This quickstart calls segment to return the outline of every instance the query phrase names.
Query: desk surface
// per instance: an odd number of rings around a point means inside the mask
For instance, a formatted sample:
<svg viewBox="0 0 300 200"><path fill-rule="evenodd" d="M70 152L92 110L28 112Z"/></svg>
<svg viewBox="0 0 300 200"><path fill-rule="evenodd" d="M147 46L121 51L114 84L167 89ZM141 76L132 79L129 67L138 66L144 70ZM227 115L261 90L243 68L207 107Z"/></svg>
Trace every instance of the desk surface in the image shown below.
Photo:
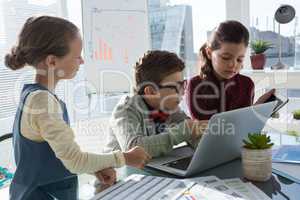
<svg viewBox="0 0 300 200"><path fill-rule="evenodd" d="M300 200L300 184L295 183L283 177L273 174L270 180L266 182L251 182L263 191L271 198L275 200L288 200L286 199L295 200ZM213 175L218 177L222 179L231 178L235 178L239 177L243 180L241 165L241 160L236 160L231 162L215 168L200 173L195 176L209 176ZM149 168L147 168L144 170L140 170L126 167L118 171L120 177L118 177L122 179L130 175L135 173L139 174L170 177L175 177L175 176Z"/></svg>

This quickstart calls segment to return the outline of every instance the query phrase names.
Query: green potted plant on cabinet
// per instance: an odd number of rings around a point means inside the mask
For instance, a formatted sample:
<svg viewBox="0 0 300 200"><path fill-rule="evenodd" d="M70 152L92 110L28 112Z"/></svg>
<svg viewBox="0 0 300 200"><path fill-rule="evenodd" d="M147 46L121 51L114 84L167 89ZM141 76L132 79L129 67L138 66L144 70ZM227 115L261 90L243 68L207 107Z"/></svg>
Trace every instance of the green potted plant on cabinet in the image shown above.
<svg viewBox="0 0 300 200"><path fill-rule="evenodd" d="M253 40L255 41L251 41L250 46L252 50L251 56L250 56L252 68L255 69L263 69L266 62L266 57L264 53L267 50L271 48L273 48L273 44L267 41L261 40Z"/></svg>
<svg viewBox="0 0 300 200"><path fill-rule="evenodd" d="M298 110L293 111L293 118L297 120L300 120L300 109Z"/></svg>

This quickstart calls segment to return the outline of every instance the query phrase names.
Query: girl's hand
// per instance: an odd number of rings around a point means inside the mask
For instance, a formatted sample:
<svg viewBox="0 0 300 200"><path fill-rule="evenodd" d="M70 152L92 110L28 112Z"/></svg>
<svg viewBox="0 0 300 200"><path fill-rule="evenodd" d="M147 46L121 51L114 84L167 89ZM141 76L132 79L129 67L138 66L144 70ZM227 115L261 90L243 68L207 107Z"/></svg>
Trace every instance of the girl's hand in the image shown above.
<svg viewBox="0 0 300 200"><path fill-rule="evenodd" d="M267 100L274 94L275 94L275 89L274 88L264 94L260 97L258 99L255 103L254 105L265 103L266 103Z"/></svg>

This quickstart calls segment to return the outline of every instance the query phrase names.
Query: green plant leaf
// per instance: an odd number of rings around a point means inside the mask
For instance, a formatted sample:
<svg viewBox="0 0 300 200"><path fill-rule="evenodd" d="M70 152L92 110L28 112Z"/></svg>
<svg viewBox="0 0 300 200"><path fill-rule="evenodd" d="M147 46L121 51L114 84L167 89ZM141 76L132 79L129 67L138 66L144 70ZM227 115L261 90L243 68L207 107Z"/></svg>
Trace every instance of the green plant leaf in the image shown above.
<svg viewBox="0 0 300 200"><path fill-rule="evenodd" d="M269 142L271 142L270 136L265 135L267 134L255 133L249 133L248 136L248 141L244 139L243 142L245 144L244 146L245 148L254 149L265 149L269 148L274 144Z"/></svg>
<svg viewBox="0 0 300 200"><path fill-rule="evenodd" d="M267 41L261 40L255 40L250 42L250 46L251 48L254 53L254 54L258 54L263 53L268 49L273 48L273 44Z"/></svg>
<svg viewBox="0 0 300 200"><path fill-rule="evenodd" d="M296 119L300 119L300 110L297 110L293 111L293 118Z"/></svg>

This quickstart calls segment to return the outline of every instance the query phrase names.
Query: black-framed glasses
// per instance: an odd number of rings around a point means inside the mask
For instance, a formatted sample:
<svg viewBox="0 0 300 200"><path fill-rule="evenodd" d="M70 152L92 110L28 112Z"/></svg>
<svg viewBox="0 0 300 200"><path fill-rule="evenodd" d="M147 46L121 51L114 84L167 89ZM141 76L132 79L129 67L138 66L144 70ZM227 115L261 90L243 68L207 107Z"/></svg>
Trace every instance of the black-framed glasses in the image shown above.
<svg viewBox="0 0 300 200"><path fill-rule="evenodd" d="M187 80L182 80L184 81L179 81L172 83L170 83L163 85L158 84L158 88L161 89L165 88L174 89L178 94L183 92L186 88L187 82Z"/></svg>

